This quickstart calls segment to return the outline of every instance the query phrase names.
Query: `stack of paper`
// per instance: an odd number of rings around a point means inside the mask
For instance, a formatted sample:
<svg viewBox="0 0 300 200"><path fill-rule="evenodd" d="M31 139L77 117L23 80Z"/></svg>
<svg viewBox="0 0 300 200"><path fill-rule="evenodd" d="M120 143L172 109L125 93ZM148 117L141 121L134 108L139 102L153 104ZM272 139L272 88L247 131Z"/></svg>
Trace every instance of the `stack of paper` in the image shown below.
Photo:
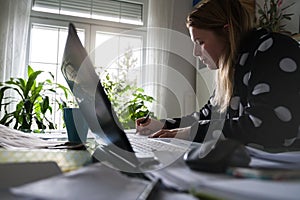
<svg viewBox="0 0 300 200"><path fill-rule="evenodd" d="M200 172L191 170L188 166L186 166L182 160L177 160L177 162L166 168L152 172L153 175L160 178L165 185L174 189L182 191L191 191L200 196L210 195L210 196L223 199L260 199L264 200L268 199L277 200L286 199L295 200L300 198L300 179L294 178L291 179L287 178L279 180L275 180L270 178L267 180L259 177L255 178L238 178L224 174L217 174ZM300 152L269 153L249 147L249 152L252 156L251 167L257 167L259 171L263 167L263 170L281 169L289 170L294 169L299 169L300 163Z"/></svg>
<svg viewBox="0 0 300 200"><path fill-rule="evenodd" d="M249 153L250 153L251 157L251 161L250 166L256 168L263 168L282 169L300 169L300 151L295 151L276 153L270 153L250 147L247 147Z"/></svg>
<svg viewBox="0 0 300 200"><path fill-rule="evenodd" d="M35 148L41 148L54 147L57 145L63 144L63 142L54 141L50 141L44 140L40 138L35 135L29 133L25 133L14 129L12 129L0 124L0 136L1 134L0 141L0 147L3 147L7 149L11 149L28 148L32 149Z"/></svg>

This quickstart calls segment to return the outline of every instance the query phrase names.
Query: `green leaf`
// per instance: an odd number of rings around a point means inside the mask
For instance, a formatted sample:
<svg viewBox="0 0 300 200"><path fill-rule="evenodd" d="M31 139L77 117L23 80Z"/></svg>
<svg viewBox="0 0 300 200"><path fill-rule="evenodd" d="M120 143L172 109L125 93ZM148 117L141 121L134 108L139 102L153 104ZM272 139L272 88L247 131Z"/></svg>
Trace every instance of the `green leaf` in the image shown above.
<svg viewBox="0 0 300 200"><path fill-rule="evenodd" d="M46 112L49 108L49 98L47 95L43 100L41 104L40 103L41 107L41 111L44 115Z"/></svg>
<svg viewBox="0 0 300 200"><path fill-rule="evenodd" d="M34 71L30 65L28 65L27 73L28 77L34 72Z"/></svg>
<svg viewBox="0 0 300 200"><path fill-rule="evenodd" d="M9 87L5 86L7 87L2 87L0 90L0 105L2 105L2 101L4 96L4 92L8 89L10 89L10 87ZM0 109L1 111L1 106Z"/></svg>
<svg viewBox="0 0 300 200"><path fill-rule="evenodd" d="M42 71L34 71L36 72L32 72L29 77L28 79L24 93L24 97L27 98L28 96L28 94L32 87L35 83L35 81L38 75L42 73Z"/></svg>

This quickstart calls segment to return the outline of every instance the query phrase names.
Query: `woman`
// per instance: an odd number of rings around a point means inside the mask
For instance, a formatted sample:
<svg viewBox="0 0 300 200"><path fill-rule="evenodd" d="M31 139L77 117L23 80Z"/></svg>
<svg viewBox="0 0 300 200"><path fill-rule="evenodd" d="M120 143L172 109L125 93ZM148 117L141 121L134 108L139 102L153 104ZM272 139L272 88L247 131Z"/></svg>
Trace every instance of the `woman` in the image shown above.
<svg viewBox="0 0 300 200"><path fill-rule="evenodd" d="M300 127L300 53L299 44L291 38L277 33L272 33L262 29L253 29L252 18L238 0L208 0L203 2L187 18L187 24L194 46L194 55L200 59L210 70L217 70L216 87L215 92L208 102L200 111L181 118L168 119L164 122L152 119L148 119L145 123L141 123L142 119L136 120L137 130L140 134L151 134L150 137L177 137L202 142L207 134L210 126L212 130L219 129L225 137L238 140L246 144L253 143L266 147L282 147L292 145L297 138Z"/></svg>

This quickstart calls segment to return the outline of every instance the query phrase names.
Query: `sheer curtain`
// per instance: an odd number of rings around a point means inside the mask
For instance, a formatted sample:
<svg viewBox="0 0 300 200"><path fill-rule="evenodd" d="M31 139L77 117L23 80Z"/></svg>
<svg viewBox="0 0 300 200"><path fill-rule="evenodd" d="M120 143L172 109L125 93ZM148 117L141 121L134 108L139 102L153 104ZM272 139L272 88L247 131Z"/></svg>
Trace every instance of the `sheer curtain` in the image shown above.
<svg viewBox="0 0 300 200"><path fill-rule="evenodd" d="M9 79L11 77L22 77L25 75L26 65L27 37L28 35L30 16L30 12L32 4L32 0L0 0L1 5L0 8L0 81L4 81Z"/></svg>
<svg viewBox="0 0 300 200"><path fill-rule="evenodd" d="M148 84L146 87L146 91L154 97L156 101L156 105L152 109L155 113L155 115L162 118L165 117L167 111L165 109L163 105L164 97L163 92L164 78L165 76L164 69L168 64L169 56L169 52L165 51L167 50L170 44L170 38L167 30L172 27L173 19L173 14L174 0L150 0L149 3L148 21L147 40L147 45L146 56L147 54L146 65L148 65L144 68L146 76L144 78L146 84Z"/></svg>

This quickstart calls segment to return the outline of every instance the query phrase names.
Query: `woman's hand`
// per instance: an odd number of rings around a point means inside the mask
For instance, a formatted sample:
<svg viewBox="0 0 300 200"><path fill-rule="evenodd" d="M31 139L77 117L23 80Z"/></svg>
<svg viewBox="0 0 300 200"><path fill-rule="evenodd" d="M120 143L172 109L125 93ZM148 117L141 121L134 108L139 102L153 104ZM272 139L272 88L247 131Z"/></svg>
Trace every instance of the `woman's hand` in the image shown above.
<svg viewBox="0 0 300 200"><path fill-rule="evenodd" d="M149 118L145 121L144 122L145 118L140 118L136 120L136 130L137 134L144 135L149 135L154 133L163 128L164 124L158 120L153 119Z"/></svg>
<svg viewBox="0 0 300 200"><path fill-rule="evenodd" d="M166 129L162 129L148 136L151 138L175 138L189 140L190 138L190 127L186 127L186 128Z"/></svg>

